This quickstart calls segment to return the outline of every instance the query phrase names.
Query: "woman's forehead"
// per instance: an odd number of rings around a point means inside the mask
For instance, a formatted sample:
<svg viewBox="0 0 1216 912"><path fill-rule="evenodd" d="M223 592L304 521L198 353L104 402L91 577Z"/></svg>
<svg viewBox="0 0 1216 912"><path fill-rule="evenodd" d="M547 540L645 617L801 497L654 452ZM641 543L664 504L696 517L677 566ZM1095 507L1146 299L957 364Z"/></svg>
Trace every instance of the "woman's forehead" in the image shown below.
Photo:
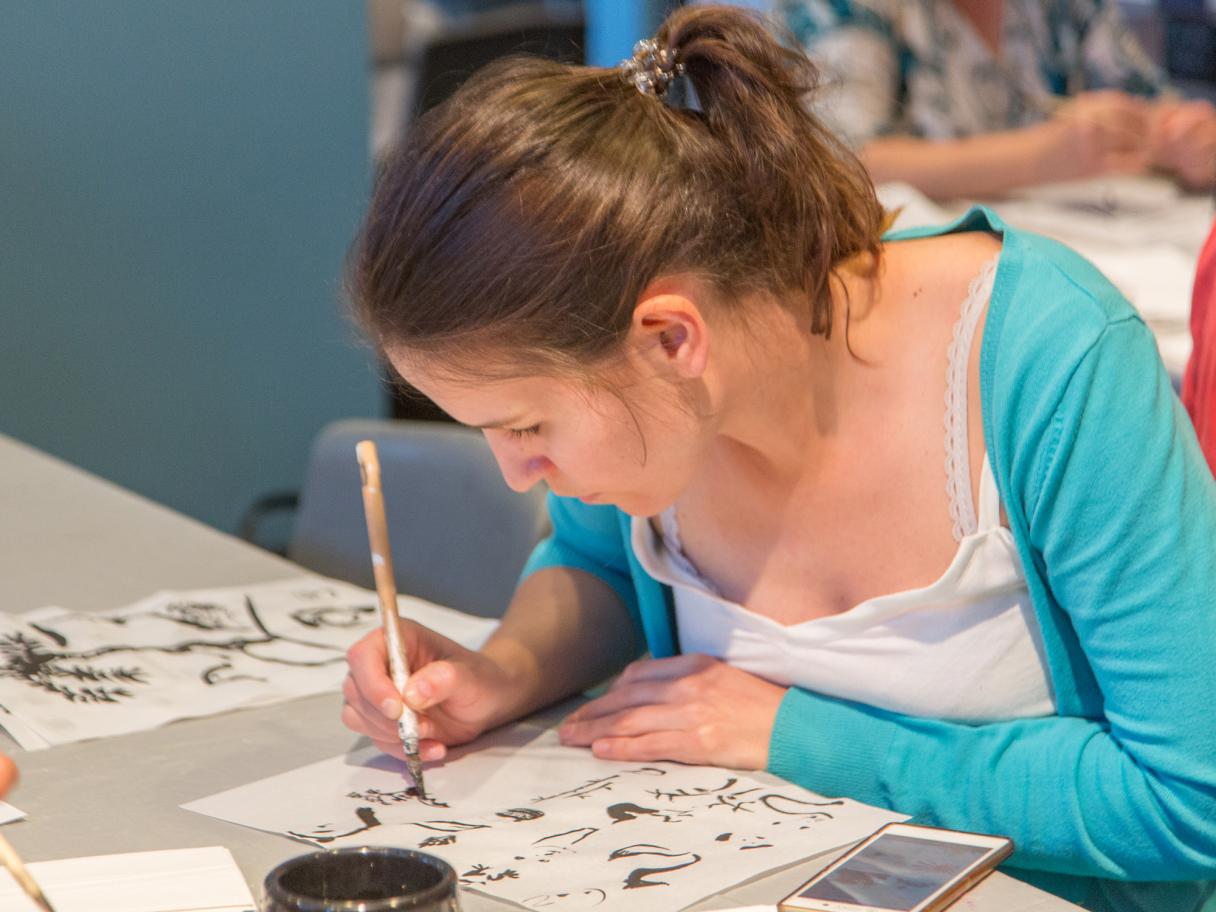
<svg viewBox="0 0 1216 912"><path fill-rule="evenodd" d="M500 377L479 377L471 372L435 364L425 364L414 358L404 364L390 358L405 381L431 399L460 422L475 427L491 427L510 426L535 411L549 409L585 392L575 380L541 374Z"/></svg>

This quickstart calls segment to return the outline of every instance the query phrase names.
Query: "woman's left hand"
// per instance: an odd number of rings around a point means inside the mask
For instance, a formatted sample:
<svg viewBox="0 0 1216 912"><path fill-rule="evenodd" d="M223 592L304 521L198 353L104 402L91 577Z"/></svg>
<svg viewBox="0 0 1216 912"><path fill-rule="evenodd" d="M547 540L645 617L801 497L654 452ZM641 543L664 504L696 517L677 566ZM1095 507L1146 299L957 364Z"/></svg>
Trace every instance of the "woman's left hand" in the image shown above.
<svg viewBox="0 0 1216 912"><path fill-rule="evenodd" d="M629 664L604 695L585 704L564 721L559 731L563 744L589 747L600 758L633 761L671 760L696 765L711 765L739 769L762 769L767 768L769 743L778 708L788 689L700 653L667 658L642 660Z"/></svg>

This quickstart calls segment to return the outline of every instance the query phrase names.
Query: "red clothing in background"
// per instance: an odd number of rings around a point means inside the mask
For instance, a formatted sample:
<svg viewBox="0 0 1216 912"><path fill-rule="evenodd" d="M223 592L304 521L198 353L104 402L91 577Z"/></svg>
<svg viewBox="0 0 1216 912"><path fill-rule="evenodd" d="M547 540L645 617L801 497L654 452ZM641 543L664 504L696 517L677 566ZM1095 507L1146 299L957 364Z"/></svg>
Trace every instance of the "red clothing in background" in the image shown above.
<svg viewBox="0 0 1216 912"><path fill-rule="evenodd" d="M1193 421L1201 445L1209 465L1216 475L1216 225L1214 225L1199 258L1192 299L1191 322L1193 348L1184 376L1182 391L1182 400Z"/></svg>

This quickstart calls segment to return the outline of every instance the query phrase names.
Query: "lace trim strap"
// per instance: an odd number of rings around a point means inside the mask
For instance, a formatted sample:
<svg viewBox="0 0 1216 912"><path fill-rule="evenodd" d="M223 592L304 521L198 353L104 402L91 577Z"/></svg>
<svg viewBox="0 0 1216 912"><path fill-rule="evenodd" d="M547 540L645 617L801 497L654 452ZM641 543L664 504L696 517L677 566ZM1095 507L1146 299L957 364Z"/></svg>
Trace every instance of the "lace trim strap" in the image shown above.
<svg viewBox="0 0 1216 912"><path fill-rule="evenodd" d="M679 523L675 504L659 514L662 543L673 566L682 574L697 583L711 594L721 595L716 586L706 578L685 554L679 530Z"/></svg>
<svg viewBox="0 0 1216 912"><path fill-rule="evenodd" d="M961 308L961 315L954 325L948 353L947 385L945 395L945 471L953 538L958 541L977 530L977 517L972 495L968 438L968 368L971 349L979 319L990 296L999 258L998 254L985 263L980 272L972 281Z"/></svg>

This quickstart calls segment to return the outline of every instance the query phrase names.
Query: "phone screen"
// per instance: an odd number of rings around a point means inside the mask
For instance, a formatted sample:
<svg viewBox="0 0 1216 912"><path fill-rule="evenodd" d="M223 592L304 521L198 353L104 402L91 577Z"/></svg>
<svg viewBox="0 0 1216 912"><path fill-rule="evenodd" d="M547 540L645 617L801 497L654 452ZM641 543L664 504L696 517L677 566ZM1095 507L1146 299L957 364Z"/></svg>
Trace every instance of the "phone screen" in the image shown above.
<svg viewBox="0 0 1216 912"><path fill-rule="evenodd" d="M850 903L892 910L908 910L927 899L992 849L982 847L892 834L881 836L849 860L799 894L803 898Z"/></svg>

